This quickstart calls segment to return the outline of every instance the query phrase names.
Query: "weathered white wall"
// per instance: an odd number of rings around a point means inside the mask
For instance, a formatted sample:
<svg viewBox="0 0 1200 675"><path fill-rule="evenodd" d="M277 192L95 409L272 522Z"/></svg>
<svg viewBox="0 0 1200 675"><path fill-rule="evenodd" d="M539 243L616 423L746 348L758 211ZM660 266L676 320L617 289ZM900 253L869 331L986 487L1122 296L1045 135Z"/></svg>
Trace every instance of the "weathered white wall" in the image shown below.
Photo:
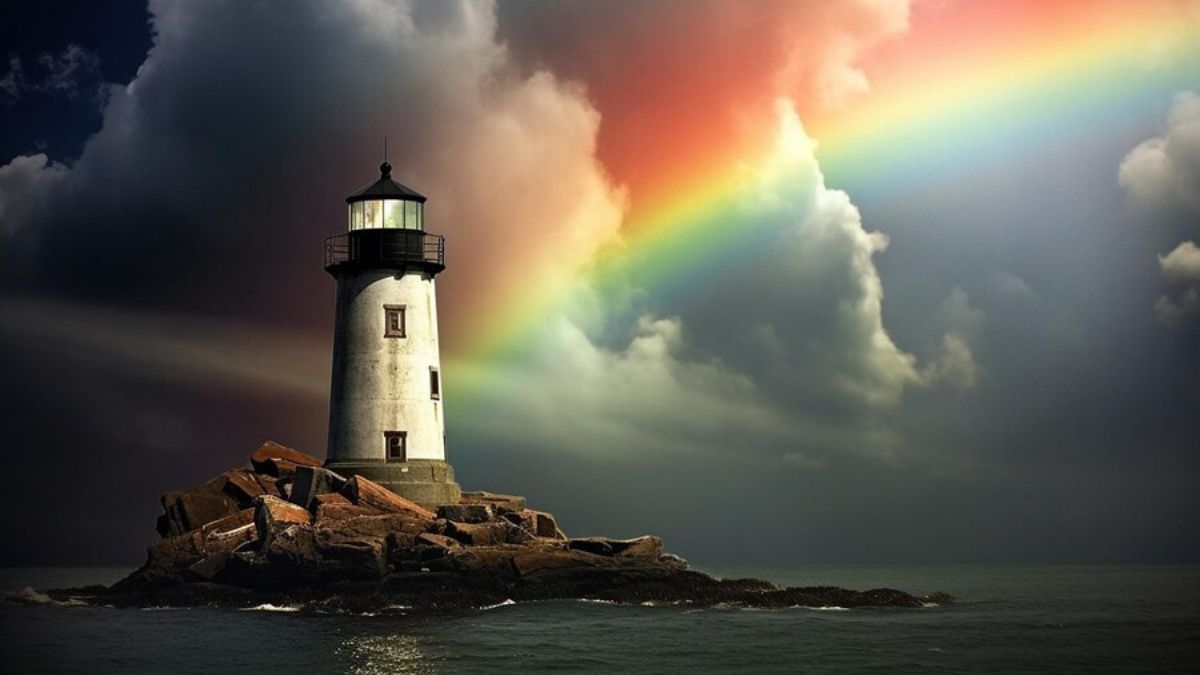
<svg viewBox="0 0 1200 675"><path fill-rule="evenodd" d="M398 277L385 270L338 273L328 455L327 460L387 460L383 432L387 430L407 430L407 458L444 460L443 381L440 401L431 398L429 367L440 368L434 279L415 272ZM385 338L385 305L406 305L406 338Z"/></svg>

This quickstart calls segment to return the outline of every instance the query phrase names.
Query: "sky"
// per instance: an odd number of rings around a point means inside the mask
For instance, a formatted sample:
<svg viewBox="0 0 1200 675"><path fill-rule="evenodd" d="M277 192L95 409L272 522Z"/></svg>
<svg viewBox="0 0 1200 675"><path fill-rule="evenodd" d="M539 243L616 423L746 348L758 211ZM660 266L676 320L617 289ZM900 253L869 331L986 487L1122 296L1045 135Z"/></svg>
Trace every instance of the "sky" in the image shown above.
<svg viewBox="0 0 1200 675"><path fill-rule="evenodd" d="M438 280L448 455L464 488L524 494L574 535L659 533L669 549L701 564L1200 562L1200 442L1200 2L1180 0L989 0L435 2L387 0L151 3L8 3L0 13L0 396L9 481L0 495L0 564L137 564L152 539L159 494L199 483L240 462L267 438L322 456L327 426L334 283L320 266L322 239L345 229L344 197L375 178L386 133L394 176L428 196L425 228L446 235L447 269Z"/></svg>

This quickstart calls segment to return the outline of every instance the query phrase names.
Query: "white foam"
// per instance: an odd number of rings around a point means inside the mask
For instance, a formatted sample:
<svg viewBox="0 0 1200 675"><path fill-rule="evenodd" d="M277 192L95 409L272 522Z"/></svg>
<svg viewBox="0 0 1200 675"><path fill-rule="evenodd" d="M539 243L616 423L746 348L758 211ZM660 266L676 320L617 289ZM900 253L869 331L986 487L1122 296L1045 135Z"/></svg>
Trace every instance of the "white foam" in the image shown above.
<svg viewBox="0 0 1200 675"><path fill-rule="evenodd" d="M514 605L517 603L511 598L499 603L492 605L481 607L481 611L491 610L506 606Z"/></svg>
<svg viewBox="0 0 1200 675"><path fill-rule="evenodd" d="M63 601L57 600L26 585L19 592L7 594L7 599L11 601L25 604L42 605L69 606L78 606L87 605L83 601L73 598Z"/></svg>
<svg viewBox="0 0 1200 675"><path fill-rule="evenodd" d="M276 605L269 603L265 603L252 607L241 608L239 611L255 611L278 612L296 612L300 611L301 607L297 605Z"/></svg>

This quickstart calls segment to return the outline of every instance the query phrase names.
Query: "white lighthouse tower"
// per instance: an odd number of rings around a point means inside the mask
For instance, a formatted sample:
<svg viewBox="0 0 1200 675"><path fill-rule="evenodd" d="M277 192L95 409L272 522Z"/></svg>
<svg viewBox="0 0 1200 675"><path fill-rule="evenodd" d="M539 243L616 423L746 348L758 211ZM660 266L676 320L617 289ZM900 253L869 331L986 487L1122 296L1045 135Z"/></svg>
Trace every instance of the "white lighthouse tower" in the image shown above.
<svg viewBox="0 0 1200 675"><path fill-rule="evenodd" d="M444 237L424 231L424 195L391 179L391 166L385 161L380 167L380 179L346 198L348 205L348 232L328 238L325 243L325 269L336 279L336 309L328 443L326 467L343 475L362 475L423 506L457 503L462 492L445 457L443 403L434 276L444 270Z"/></svg>

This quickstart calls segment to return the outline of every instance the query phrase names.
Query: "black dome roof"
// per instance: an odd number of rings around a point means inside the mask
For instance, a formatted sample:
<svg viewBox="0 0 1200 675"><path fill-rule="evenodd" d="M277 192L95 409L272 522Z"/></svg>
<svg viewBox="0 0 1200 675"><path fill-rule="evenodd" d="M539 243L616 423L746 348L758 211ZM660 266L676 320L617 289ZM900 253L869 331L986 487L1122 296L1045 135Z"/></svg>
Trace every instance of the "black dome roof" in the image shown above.
<svg viewBox="0 0 1200 675"><path fill-rule="evenodd" d="M426 197L415 190L391 179L391 165L385 161L380 166L381 177L375 182L353 193L346 198L346 203L351 203L368 200L389 199L397 199L422 203L426 201Z"/></svg>

